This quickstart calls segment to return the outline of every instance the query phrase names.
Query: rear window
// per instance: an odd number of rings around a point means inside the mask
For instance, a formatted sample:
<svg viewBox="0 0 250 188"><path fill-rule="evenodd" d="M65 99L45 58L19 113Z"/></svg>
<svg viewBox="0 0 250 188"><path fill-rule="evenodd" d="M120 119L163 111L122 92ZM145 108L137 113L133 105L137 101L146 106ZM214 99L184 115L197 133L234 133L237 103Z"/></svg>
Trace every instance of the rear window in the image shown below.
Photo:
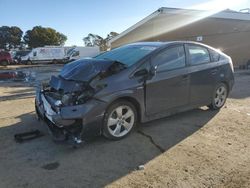
<svg viewBox="0 0 250 188"><path fill-rule="evenodd" d="M210 56L208 50L204 47L196 45L188 45L188 49L190 57L190 64L193 65L197 65L207 63L211 62L210 61Z"/></svg>
<svg viewBox="0 0 250 188"><path fill-rule="evenodd" d="M214 62L215 62L219 61L220 57L220 54L217 52L213 50L210 50L211 61Z"/></svg>
<svg viewBox="0 0 250 188"><path fill-rule="evenodd" d="M219 60L228 60L228 57L224 55L220 55Z"/></svg>

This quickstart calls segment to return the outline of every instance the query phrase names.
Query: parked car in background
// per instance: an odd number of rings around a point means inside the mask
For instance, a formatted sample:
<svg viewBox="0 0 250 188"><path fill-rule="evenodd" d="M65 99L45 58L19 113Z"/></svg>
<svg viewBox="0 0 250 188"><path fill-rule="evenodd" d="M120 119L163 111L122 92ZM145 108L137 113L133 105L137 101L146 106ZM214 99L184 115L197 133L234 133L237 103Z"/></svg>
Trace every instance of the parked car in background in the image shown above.
<svg viewBox="0 0 250 188"><path fill-rule="evenodd" d="M31 50L19 50L21 51L16 51L13 58L14 60L17 64L21 64L21 57L25 56L31 52Z"/></svg>
<svg viewBox="0 0 250 188"><path fill-rule="evenodd" d="M74 47L70 49L67 52L67 58L69 62L80 59L81 58L93 57L99 54L100 52L99 47Z"/></svg>
<svg viewBox="0 0 250 188"><path fill-rule="evenodd" d="M32 49L32 51L26 55L21 57L21 61L23 64L27 64L44 63L56 63L65 62L65 55L66 55L64 47L44 46L46 47L40 47Z"/></svg>
<svg viewBox="0 0 250 188"><path fill-rule="evenodd" d="M0 65L5 66L6 66L13 63L13 59L11 58L11 54L9 52L1 51L0 52Z"/></svg>
<svg viewBox="0 0 250 188"><path fill-rule="evenodd" d="M24 72L20 71L7 71L5 72L0 72L0 81L7 80L9 80L22 81L26 79L27 81L27 76Z"/></svg>
<svg viewBox="0 0 250 188"><path fill-rule="evenodd" d="M118 140L128 135L135 126L137 122L145 122L202 106L207 106L213 110L217 110L223 107L234 83L233 66L231 58L225 54L209 46L193 42L181 42L144 42L126 45L112 50L90 59L81 59L65 65L59 76L52 76L50 82L37 91L35 105L37 115L45 121L51 131L54 138L62 140L72 138L75 142L80 143L82 138L87 135L92 134L102 134L109 139Z"/></svg>

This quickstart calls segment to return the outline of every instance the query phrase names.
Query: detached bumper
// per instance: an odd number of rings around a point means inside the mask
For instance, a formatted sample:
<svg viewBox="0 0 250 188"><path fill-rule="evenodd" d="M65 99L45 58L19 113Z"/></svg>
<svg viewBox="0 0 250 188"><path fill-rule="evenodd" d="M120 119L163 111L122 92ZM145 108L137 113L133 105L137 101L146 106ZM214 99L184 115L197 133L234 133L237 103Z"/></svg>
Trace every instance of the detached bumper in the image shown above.
<svg viewBox="0 0 250 188"><path fill-rule="evenodd" d="M95 135L99 135L101 132L102 123L104 112L106 107L106 103L93 99L82 105L71 106L65 107L55 107L47 97L41 92L37 92L35 103L35 107L37 115L40 119L44 120L51 130L59 130L64 133L84 136Z"/></svg>

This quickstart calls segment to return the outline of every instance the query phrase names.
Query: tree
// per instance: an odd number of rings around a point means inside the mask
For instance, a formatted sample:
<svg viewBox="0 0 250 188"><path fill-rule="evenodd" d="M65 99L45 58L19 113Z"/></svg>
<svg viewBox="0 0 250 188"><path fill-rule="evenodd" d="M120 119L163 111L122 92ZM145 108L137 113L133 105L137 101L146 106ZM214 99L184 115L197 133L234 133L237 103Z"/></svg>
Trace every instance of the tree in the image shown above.
<svg viewBox="0 0 250 188"><path fill-rule="evenodd" d="M11 27L7 26L3 26L1 27L0 28L0 48L2 48L6 50L8 49L8 50L12 48L20 47L21 45L21 41L23 33L23 32L19 27L13 26Z"/></svg>
<svg viewBox="0 0 250 188"><path fill-rule="evenodd" d="M106 40L107 42L116 36L119 35L117 32L110 32L107 36Z"/></svg>
<svg viewBox="0 0 250 188"><path fill-rule="evenodd" d="M64 45L64 44L67 39L67 37L63 34L56 31L55 29L42 27L43 26L34 26L32 30L28 30L23 38L25 43L31 48L40 47L47 45Z"/></svg>
<svg viewBox="0 0 250 188"><path fill-rule="evenodd" d="M19 27L13 26L14 27L10 27L10 39L9 43L10 47L15 47L13 48L20 47L22 38L23 32Z"/></svg>
<svg viewBox="0 0 250 188"><path fill-rule="evenodd" d="M95 46L99 46L100 50L102 51L106 51L108 48L108 41L112 39L114 37L118 35L118 33L114 32L110 32L105 39L98 35L89 33L88 36L83 38L83 40L85 44L85 46L91 47Z"/></svg>
<svg viewBox="0 0 250 188"><path fill-rule="evenodd" d="M83 40L85 44L85 46L89 47L98 46L99 46L101 51L106 50L106 43L105 38L104 40L101 36L94 34L89 33L87 37L83 38Z"/></svg>

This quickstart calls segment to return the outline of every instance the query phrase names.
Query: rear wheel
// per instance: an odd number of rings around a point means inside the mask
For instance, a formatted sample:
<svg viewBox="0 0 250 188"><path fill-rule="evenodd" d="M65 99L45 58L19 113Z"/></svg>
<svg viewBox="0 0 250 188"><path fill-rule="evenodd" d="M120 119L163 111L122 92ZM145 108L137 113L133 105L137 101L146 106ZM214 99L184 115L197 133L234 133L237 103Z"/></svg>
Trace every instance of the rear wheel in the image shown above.
<svg viewBox="0 0 250 188"><path fill-rule="evenodd" d="M57 64L58 63L56 59L55 58L52 62L53 64Z"/></svg>
<svg viewBox="0 0 250 188"><path fill-rule="evenodd" d="M135 108L133 104L127 101L123 100L122 100L115 103L109 107L105 114L104 120L103 135L107 138L113 140L118 140L123 138L129 134L135 125L137 121L137 113Z"/></svg>
<svg viewBox="0 0 250 188"><path fill-rule="evenodd" d="M2 67L3 66L7 66L8 64L8 62L4 60L4 61L1 62Z"/></svg>
<svg viewBox="0 0 250 188"><path fill-rule="evenodd" d="M228 90L227 86L223 83L219 83L215 89L213 96L212 102L209 106L209 108L213 110L217 110L221 108L225 104L228 94Z"/></svg>
<svg viewBox="0 0 250 188"><path fill-rule="evenodd" d="M32 65L32 61L30 60L29 60L25 63L28 65Z"/></svg>

